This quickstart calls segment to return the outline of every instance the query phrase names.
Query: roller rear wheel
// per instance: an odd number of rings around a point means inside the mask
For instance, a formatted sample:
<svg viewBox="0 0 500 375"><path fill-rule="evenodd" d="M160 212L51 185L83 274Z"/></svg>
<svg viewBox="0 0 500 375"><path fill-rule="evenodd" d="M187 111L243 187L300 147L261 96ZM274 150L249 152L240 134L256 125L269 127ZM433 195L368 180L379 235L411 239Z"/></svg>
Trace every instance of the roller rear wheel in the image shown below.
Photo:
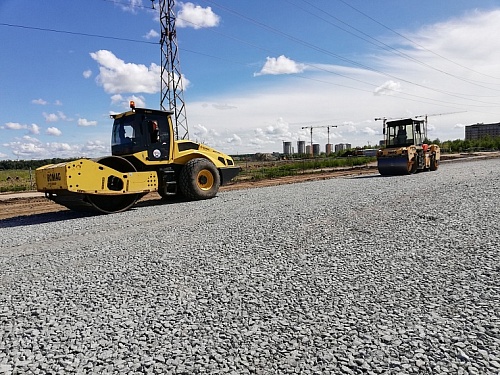
<svg viewBox="0 0 500 375"><path fill-rule="evenodd" d="M437 160L436 159L435 155L432 155L430 161L430 169L431 171L435 171L437 170L439 165L439 161Z"/></svg>
<svg viewBox="0 0 500 375"><path fill-rule="evenodd" d="M217 194L220 184L220 176L218 171L214 164L207 159L199 158L195 158L186 163L180 173L179 182L181 191L187 198L195 200L208 199L213 197Z"/></svg>

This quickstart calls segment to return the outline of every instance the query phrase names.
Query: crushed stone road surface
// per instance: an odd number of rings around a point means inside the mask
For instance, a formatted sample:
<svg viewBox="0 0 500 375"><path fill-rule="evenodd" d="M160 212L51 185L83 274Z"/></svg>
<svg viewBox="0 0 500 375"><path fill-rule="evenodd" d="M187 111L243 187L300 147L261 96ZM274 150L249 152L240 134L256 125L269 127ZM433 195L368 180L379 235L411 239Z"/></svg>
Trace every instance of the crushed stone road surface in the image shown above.
<svg viewBox="0 0 500 375"><path fill-rule="evenodd" d="M398 177L363 176L223 192L212 200L136 207L122 214L87 216L66 211L2 220L0 229L0 373L42 373L265 374L498 374L500 370L500 276L498 219L500 212L500 159L443 164L438 171Z"/></svg>

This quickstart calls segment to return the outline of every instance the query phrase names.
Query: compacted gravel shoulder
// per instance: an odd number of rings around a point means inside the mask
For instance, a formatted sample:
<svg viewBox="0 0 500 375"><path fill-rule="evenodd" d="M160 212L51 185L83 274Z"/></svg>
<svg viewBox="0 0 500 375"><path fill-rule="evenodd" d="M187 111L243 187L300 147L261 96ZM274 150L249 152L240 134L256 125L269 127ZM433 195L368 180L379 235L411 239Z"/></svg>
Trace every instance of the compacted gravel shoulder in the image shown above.
<svg viewBox="0 0 500 375"><path fill-rule="evenodd" d="M372 175L261 188L223 192L212 200L137 207L122 214L91 216L62 212L0 222L0 374L76 373L229 374L500 374L500 232L498 222L500 211L500 159L443 164L438 171L395 177Z"/></svg>

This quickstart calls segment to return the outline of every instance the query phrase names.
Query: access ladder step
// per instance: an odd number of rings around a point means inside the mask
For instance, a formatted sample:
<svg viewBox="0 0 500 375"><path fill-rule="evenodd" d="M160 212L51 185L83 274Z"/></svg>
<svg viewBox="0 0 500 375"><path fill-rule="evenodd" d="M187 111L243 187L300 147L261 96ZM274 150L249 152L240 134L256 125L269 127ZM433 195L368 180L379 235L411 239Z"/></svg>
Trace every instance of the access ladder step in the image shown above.
<svg viewBox="0 0 500 375"><path fill-rule="evenodd" d="M167 195L176 195L177 193L177 184L175 172L173 169L165 169L163 170L162 171L162 175L164 190L164 194Z"/></svg>

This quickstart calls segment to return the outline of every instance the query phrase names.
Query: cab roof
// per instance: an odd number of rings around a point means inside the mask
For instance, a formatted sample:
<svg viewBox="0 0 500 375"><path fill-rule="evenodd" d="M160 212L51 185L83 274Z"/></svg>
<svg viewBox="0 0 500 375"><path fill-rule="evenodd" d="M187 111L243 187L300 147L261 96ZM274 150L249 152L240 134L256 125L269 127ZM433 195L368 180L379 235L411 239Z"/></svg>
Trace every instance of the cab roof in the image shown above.
<svg viewBox="0 0 500 375"><path fill-rule="evenodd" d="M418 120L411 118L405 118L407 119L403 119L391 121L387 121L386 125L389 127L394 127L406 125L411 125L417 123L422 123L426 121L424 120Z"/></svg>
<svg viewBox="0 0 500 375"><path fill-rule="evenodd" d="M113 114L109 116L114 119L115 119L135 114L140 114L145 113L150 114L154 114L162 116L167 116L172 115L175 113L172 111L167 111L151 109L141 108L136 108L129 111L117 114Z"/></svg>

